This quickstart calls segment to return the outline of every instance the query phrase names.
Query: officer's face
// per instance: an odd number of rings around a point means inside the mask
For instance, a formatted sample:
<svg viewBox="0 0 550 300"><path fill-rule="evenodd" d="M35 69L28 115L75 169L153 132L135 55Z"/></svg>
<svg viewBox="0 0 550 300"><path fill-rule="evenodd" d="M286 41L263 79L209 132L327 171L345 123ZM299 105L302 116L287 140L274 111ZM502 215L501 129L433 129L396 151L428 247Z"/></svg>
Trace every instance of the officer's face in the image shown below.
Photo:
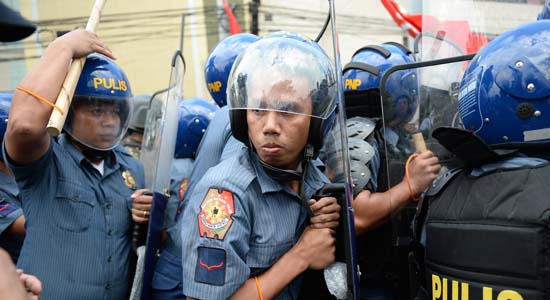
<svg viewBox="0 0 550 300"><path fill-rule="evenodd" d="M115 143L119 136L120 130L120 107L111 103L104 103L100 102L94 103L88 103L80 103L73 107L72 134L85 144L93 146L102 149L110 148Z"/></svg>
<svg viewBox="0 0 550 300"><path fill-rule="evenodd" d="M260 108L264 108L267 110L257 109L251 109L247 111L247 120L250 139L261 160L270 165L287 169L296 169L301 159L303 150L307 142L310 122L310 115L312 110L310 97L305 93L301 95L291 86L289 82L282 82L282 83L274 85L272 89L261 96ZM273 110L283 110L297 112L297 113L282 112Z"/></svg>

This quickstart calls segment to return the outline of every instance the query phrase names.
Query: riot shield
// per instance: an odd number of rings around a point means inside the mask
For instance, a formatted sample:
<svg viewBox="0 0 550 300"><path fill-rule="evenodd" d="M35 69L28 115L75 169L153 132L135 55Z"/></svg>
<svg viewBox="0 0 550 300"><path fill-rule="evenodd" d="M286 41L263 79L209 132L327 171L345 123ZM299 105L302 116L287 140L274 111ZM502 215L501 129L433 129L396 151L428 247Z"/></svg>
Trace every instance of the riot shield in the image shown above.
<svg viewBox="0 0 550 300"><path fill-rule="evenodd" d="M342 68L338 43L337 24L334 0L328 0L328 18L322 33L317 37L318 43L333 60L336 73L338 109L334 126L329 133L322 157L326 166L326 174L333 183L318 192L319 196L328 195L336 196L342 209L340 215L340 225L337 234L337 249L336 262L332 265L325 269L324 276L327 285L330 292L339 299L359 299L359 273L356 252L354 218L352 203L353 193L352 180L350 174L350 169L347 136L345 122L343 91Z"/></svg>
<svg viewBox="0 0 550 300"><path fill-rule="evenodd" d="M417 199L401 199L402 195L394 194L392 188L404 181L408 182L407 163L410 157L416 153L428 150L432 151L439 159L443 170L452 168L458 163L452 154L443 147L432 137L432 133L436 128L444 126L449 127L462 128L457 106L458 90L461 72L474 55L464 55L456 57L395 66L386 71L381 81L382 115L382 139L383 145L379 147L381 162L379 177L383 179L390 194L389 209L393 212L390 219L391 225L391 239L393 255L393 270L398 276L402 292L408 286L409 296L413 296L416 290L416 284L421 278L410 278L416 276L413 256L414 236L411 224L417 212ZM436 79L437 84L433 85L434 74L439 74ZM395 209L396 205L401 207Z"/></svg>
<svg viewBox="0 0 550 300"><path fill-rule="evenodd" d="M151 284L158 253L161 243L161 238L164 220L164 212L170 193L170 177L178 127L178 102L182 97L182 87L185 70L185 65L181 51L175 51L171 63L171 75L168 89L156 94L152 97L146 119L140 159L144 165L146 184L153 193L153 203L148 225L144 256L143 260L141 288L133 288L131 299L151 299ZM136 277L140 272L139 264L136 271Z"/></svg>

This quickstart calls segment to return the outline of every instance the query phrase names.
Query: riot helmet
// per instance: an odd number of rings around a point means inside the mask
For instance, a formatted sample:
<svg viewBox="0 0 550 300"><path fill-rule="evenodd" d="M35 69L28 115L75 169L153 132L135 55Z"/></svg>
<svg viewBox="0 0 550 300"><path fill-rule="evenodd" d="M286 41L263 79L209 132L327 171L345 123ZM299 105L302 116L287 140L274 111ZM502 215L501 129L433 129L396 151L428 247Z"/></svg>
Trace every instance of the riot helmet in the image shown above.
<svg viewBox="0 0 550 300"><path fill-rule="evenodd" d="M507 148L528 147L538 143L548 145L550 138L550 58L550 20L541 20L518 27L500 35L477 53L471 64L466 71L461 82L458 103L459 113L465 128L471 131L494 148Z"/></svg>
<svg viewBox="0 0 550 300"><path fill-rule="evenodd" d="M175 158L195 158L197 149L206 130L217 109L216 106L204 99L198 98L189 98L179 102L178 107L179 111L177 137L175 151Z"/></svg>
<svg viewBox="0 0 550 300"><path fill-rule="evenodd" d="M146 117L149 105L151 99L151 95L147 94L141 94L135 96L133 102L133 111L131 120L128 129L136 132L143 133L144 131Z"/></svg>
<svg viewBox="0 0 550 300"><path fill-rule="evenodd" d="M0 142L1 140L2 142L7 128L8 117L12 99L13 94L11 93L4 92L0 92Z"/></svg>
<svg viewBox="0 0 550 300"><path fill-rule="evenodd" d="M309 42L287 37L270 37L261 40L253 44L237 59L230 74L228 86L228 101L230 113L230 119L233 136L245 144L249 146L249 137L247 119L247 112L253 111L258 112L273 111L289 115L305 115L310 117L310 125L308 131L307 145L311 146L314 157L323 145L323 140L330 128L336 111L336 80L334 70L328 56L318 47L312 46Z"/></svg>
<svg viewBox="0 0 550 300"><path fill-rule="evenodd" d="M119 66L112 60L102 55L94 53L88 56L76 87L73 99L64 127L64 131L71 136L74 140L91 149L103 151L116 147L128 128L133 108L133 97L127 77Z"/></svg>
<svg viewBox="0 0 550 300"><path fill-rule="evenodd" d="M219 107L224 107L227 103L227 98L226 93L228 77L234 62L238 55L240 54L252 43L260 39L255 35L246 33L242 33L229 36L217 44L208 56L205 65L205 77L208 90L210 94Z"/></svg>
<svg viewBox="0 0 550 300"><path fill-rule="evenodd" d="M350 63L345 66L343 70L344 92L347 117L357 116L378 118L382 117L382 111L380 97L380 86L382 77L387 70L393 66L414 62L409 50L400 44L388 42L379 46L375 45L366 46L357 50L353 55ZM386 90L390 95L383 95L383 101L392 103L383 103L385 120L389 123L405 123L413 117L418 105L418 82L416 70L407 70L399 71L399 76L394 75L389 77L386 83Z"/></svg>

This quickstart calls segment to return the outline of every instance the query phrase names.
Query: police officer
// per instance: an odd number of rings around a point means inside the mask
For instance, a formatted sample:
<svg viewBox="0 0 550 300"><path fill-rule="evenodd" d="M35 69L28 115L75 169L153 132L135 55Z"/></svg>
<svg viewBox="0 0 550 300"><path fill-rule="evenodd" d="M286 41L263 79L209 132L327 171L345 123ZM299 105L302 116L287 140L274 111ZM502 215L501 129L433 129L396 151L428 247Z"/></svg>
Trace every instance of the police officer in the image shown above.
<svg viewBox="0 0 550 300"><path fill-rule="evenodd" d="M228 79L231 69L238 56L251 44L259 40L258 36L246 33L242 33L229 36L218 43L208 55L205 65L205 76L207 87L212 98L220 108L214 115L210 128L213 129L207 131L197 150L197 156L195 162L195 166L190 177L189 187L192 188L195 184L209 168L217 164L222 159L222 153L233 153L243 145L231 136L231 131L230 126L226 92ZM227 144L227 150L223 149ZM201 151L204 147L205 151Z"/></svg>
<svg viewBox="0 0 550 300"><path fill-rule="evenodd" d="M548 179L550 174L549 154L550 136L550 120L546 115L550 113L550 57L550 21L542 20L515 28L497 37L477 53L462 78L458 102L459 113L466 130L439 128L433 134L436 139L462 161L464 167L451 170L436 180L434 187L427 192L421 211L427 212L427 217L419 215L417 231L426 249L417 256L425 268L425 295L432 299L444 299L459 294L470 299L547 299L549 292L548 231L549 191Z"/></svg>
<svg viewBox="0 0 550 300"><path fill-rule="evenodd" d="M19 197L19 190L16 181L11 172L4 162L0 159L0 246L8 251L14 263L17 262L24 238L25 230L24 226L25 220L21 207L21 203ZM12 93L0 93L0 136L2 141L6 130L9 110L11 103Z"/></svg>
<svg viewBox="0 0 550 300"><path fill-rule="evenodd" d="M144 182L143 166L118 144L126 130L132 109L132 95L126 76L112 60L113 56L95 34L84 30L76 30L62 36L51 43L40 60L21 82L14 94L4 145L4 158L14 173L21 192L21 199L26 219L26 237L17 266L42 279L44 289L42 297L46 299L124 299L127 295L132 221L147 223L152 197L142 195ZM67 114L63 135L56 139L49 136L45 128L52 109L59 109L52 100L56 98L67 72L67 66L73 58L83 57L93 52L98 52L88 56L74 94L73 103Z"/></svg>
<svg viewBox="0 0 550 300"><path fill-rule="evenodd" d="M134 96L133 111L132 118L129 124L128 130L125 137L121 142L121 143L128 151L131 155L138 159L140 158L141 145L143 137L145 123L151 97L150 95L146 94Z"/></svg>
<svg viewBox="0 0 550 300"><path fill-rule="evenodd" d="M412 118L418 105L417 93L416 73L410 70L403 72L398 76L390 76L386 85L388 94L383 96L383 104L380 99L380 81L385 72L392 66L413 62L408 49L398 43L387 43L377 46L367 46L360 49L353 55L351 62L344 67L345 99L347 116L352 117L347 121L350 152L350 162L355 198L353 202L356 232L359 236L357 243L361 273L361 296L365 299L405 299L408 295L407 271L402 272L402 268L407 269L406 258L404 263L397 261L404 258L395 247L394 234L401 225L407 226L410 224L397 224L389 218L424 191L437 176L440 169L437 157L430 151L420 153L411 163L409 167L410 174L409 185L404 177L404 164L386 163L391 158L399 157L405 158L414 152L408 134L403 125ZM383 125L380 118L384 118ZM388 171L390 176L388 183Z"/></svg>
<svg viewBox="0 0 550 300"><path fill-rule="evenodd" d="M179 102L179 116L176 147L171 177L171 194L166 207L164 225L167 234L162 247L162 251L156 265L152 283L153 299L184 299L182 292L182 275L181 254L180 215L176 213L183 201L185 193L188 187L189 178L198 146L214 114L218 108L206 100L199 98L190 98Z"/></svg>
<svg viewBox="0 0 550 300"><path fill-rule="evenodd" d="M333 229L327 228L315 229L307 226L309 206L306 201L329 180L310 162L322 145L326 126L330 126L336 108L333 70L327 55L308 43L288 38L280 37L263 39L249 46L233 67L228 87L231 127L233 136L248 146L209 170L195 186L183 216L182 239L184 277L183 293L189 298L214 299L226 299L230 297L238 299L294 299L298 296L299 282L296 278L308 268L323 268L334 260L334 244ZM338 220L338 213L327 215L326 221ZM316 203L335 202L335 198L322 198ZM312 208L315 215L325 213L323 209ZM336 204L330 208L340 211Z"/></svg>

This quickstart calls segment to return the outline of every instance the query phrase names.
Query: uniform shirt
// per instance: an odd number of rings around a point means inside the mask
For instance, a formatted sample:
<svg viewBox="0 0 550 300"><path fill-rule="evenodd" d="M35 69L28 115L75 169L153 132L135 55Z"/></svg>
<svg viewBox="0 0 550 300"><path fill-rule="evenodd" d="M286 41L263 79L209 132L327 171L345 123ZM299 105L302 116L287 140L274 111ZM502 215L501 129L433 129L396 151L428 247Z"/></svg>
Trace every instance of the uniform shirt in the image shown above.
<svg viewBox="0 0 550 300"><path fill-rule="evenodd" d="M42 280L43 289L41 299L73 299L86 300L109 299L118 300L127 298L132 220L130 211L132 203L130 196L136 188L144 187L143 166L121 146L117 146L105 160L103 177L74 146L66 136L61 136L58 140L52 139L49 150L43 157L29 165L22 166L10 165L19 186L22 204L26 219L26 237L17 266Z"/></svg>
<svg viewBox="0 0 550 300"><path fill-rule="evenodd" d="M207 129L198 147L194 165L190 178L187 193L189 196L192 192L192 190L196 184L208 170L210 168L216 165L222 160L233 155L233 154L238 153L238 149L244 148L244 144L232 137L228 107L224 106L216 112ZM179 209L183 212L183 206Z"/></svg>
<svg viewBox="0 0 550 300"><path fill-rule="evenodd" d="M259 162L257 156L246 149L242 149L239 153L228 158L209 170L197 184L190 198L182 220L183 293L189 297L204 299L226 299L236 292L248 278L261 274L269 268L299 240L307 222L307 212L302 205L299 196L287 186L275 181L266 174ZM328 181L317 167L309 166L304 188L307 200ZM278 295L277 299L296 299L299 291L299 280L295 280Z"/></svg>
<svg viewBox="0 0 550 300"><path fill-rule="evenodd" d="M0 247L5 249L10 255L15 264L17 262L22 245L24 236L10 235L4 231L18 218L23 214L19 197L19 190L15 178L0 171Z"/></svg>
<svg viewBox="0 0 550 300"><path fill-rule="evenodd" d="M191 172L193 168L194 160L190 158L183 158L177 159L176 157L173 161L171 172L171 180L170 197L167 203L165 213L164 228L170 228L175 226L177 220L176 218L177 212L183 200L183 197L188 187L189 179ZM179 238L179 232L178 235L178 240Z"/></svg>

